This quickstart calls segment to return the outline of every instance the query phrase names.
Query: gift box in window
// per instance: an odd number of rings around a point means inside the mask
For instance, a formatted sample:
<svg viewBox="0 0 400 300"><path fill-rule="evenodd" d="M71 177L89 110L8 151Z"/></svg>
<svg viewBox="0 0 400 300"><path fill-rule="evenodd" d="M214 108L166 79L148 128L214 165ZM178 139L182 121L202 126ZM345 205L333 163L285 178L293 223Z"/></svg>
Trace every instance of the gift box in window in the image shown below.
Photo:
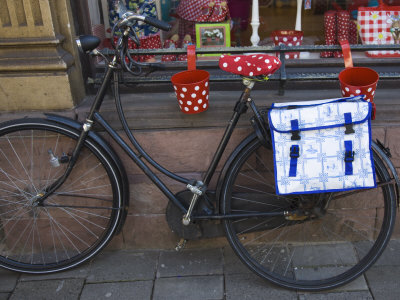
<svg viewBox="0 0 400 300"><path fill-rule="evenodd" d="M357 20L358 22L360 36L363 44L371 45L377 45L400 44L400 6L390 6L385 4L380 0L379 2L379 6L375 7L359 7ZM378 51L367 51L367 55L370 57L400 57L400 51L396 50L380 50Z"/></svg>

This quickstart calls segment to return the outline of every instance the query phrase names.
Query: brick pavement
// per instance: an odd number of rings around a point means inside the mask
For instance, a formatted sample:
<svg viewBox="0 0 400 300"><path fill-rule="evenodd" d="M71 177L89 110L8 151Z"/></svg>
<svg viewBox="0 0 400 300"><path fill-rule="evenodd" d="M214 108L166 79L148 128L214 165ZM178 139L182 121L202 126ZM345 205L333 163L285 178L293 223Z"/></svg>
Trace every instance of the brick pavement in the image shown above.
<svg viewBox="0 0 400 300"><path fill-rule="evenodd" d="M163 250L107 251L100 254L89 263L69 271L47 275L23 275L7 271L0 271L0 299L79 299L83 300L94 299L138 299L142 300L179 299L195 300L200 299L292 299L304 300L313 299L400 299L400 240L392 240L383 255L373 267L364 275L347 285L334 290L315 293L308 293L286 290L272 285L253 274L240 263L229 247L209 249L189 249L179 252Z"/></svg>

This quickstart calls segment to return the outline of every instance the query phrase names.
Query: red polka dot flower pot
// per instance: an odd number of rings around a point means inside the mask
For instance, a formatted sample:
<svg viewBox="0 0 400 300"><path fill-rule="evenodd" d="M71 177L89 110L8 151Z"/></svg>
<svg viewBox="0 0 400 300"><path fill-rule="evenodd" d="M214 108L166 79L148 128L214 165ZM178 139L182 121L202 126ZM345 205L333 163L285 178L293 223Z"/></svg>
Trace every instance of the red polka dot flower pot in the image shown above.
<svg viewBox="0 0 400 300"><path fill-rule="evenodd" d="M372 119L375 119L376 110L375 103L373 102L379 76L377 72L372 69L364 67L349 67L340 72L339 78L341 89L342 96L346 97L350 97L360 95L365 95L364 99L367 101L372 103L373 111L372 115Z"/></svg>
<svg viewBox="0 0 400 300"><path fill-rule="evenodd" d="M293 46L299 46L302 44L303 38L303 33L302 31L290 30L277 30L272 32L272 38L276 46L280 45ZM300 52L286 52L285 54L285 58L288 59L296 59L300 57Z"/></svg>
<svg viewBox="0 0 400 300"><path fill-rule="evenodd" d="M172 76L171 80L178 100L179 106L182 112L188 114L192 114L199 113L204 111L208 109L209 103L209 72L202 70L193 70L189 71L184 71L176 74Z"/></svg>
<svg viewBox="0 0 400 300"><path fill-rule="evenodd" d="M190 44L187 48L187 56L188 70L176 74L171 77L171 81L173 85L180 109L183 113L190 114L194 114L206 111L209 105L209 73L206 71L196 69L196 61L195 46Z"/></svg>

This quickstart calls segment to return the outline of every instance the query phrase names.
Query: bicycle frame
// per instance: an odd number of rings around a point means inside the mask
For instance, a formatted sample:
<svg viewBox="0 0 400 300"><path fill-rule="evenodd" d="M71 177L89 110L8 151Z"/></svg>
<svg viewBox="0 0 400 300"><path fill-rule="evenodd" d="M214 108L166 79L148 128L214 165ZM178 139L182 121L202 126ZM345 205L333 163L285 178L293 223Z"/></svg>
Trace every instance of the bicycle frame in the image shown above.
<svg viewBox="0 0 400 300"><path fill-rule="evenodd" d="M183 212L181 213L188 215L190 220L191 211L199 196L205 193L218 164L235 128L240 117L247 109L249 105L254 113L256 120L261 120L260 114L250 95L251 90L254 85L253 81L244 78L243 82L246 88L236 103L231 119L229 121L219 145L207 170L201 181L182 177L166 169L151 158L136 140L128 127L120 102L119 87L119 80L116 65L116 58L109 64L86 119L82 127L81 133L74 150L71 159L64 175L57 180L53 185L49 187L44 195L38 199L39 205L43 205L44 200L63 184L69 175L78 157L86 137L91 129L94 122L98 123L139 167L144 173L163 193L172 202ZM113 78L114 95L120 120L129 139L134 149L113 129L101 115L99 112L101 106L108 86L112 79ZM166 185L150 168L145 161L165 175L179 182L186 184L188 189L194 194L188 210L182 203L170 190ZM263 213L256 213L224 215L220 215L213 213L212 215L196 216L196 219L216 219L264 216L282 216L285 212L267 212Z"/></svg>

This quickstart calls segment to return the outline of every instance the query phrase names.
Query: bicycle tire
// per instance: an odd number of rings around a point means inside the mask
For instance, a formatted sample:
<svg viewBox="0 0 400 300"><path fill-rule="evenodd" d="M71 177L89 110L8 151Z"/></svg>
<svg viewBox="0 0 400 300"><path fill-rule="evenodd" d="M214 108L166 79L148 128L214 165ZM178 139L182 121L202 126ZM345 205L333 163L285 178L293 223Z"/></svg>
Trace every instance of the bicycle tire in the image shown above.
<svg viewBox="0 0 400 300"><path fill-rule="evenodd" d="M118 170L114 161L101 146L88 137L85 141L77 161L71 173L63 185L45 200L43 206L38 205L35 200L48 186L64 173L79 135L76 129L44 119L20 119L1 124L0 129L0 266L15 271L30 273L49 273L65 270L76 266L91 258L107 245L114 234L121 216L122 202L122 193Z"/></svg>
<svg viewBox="0 0 400 300"><path fill-rule="evenodd" d="M259 276L284 288L306 291L317 291L335 288L353 280L362 274L379 258L389 241L395 222L396 205L395 192L393 184L384 185L379 188L332 200L338 193L329 193L287 196L276 196L275 191L272 149L262 145L253 133L253 138L249 138L245 144L231 161L221 189L220 207L222 214L250 212L292 211L301 206L317 215L303 219L304 215L289 221L285 216L274 217L227 219L223 223L227 239L234 251L244 264ZM390 181L390 175L380 157L374 152L374 161L378 183ZM375 193L364 198L365 193Z"/></svg>

